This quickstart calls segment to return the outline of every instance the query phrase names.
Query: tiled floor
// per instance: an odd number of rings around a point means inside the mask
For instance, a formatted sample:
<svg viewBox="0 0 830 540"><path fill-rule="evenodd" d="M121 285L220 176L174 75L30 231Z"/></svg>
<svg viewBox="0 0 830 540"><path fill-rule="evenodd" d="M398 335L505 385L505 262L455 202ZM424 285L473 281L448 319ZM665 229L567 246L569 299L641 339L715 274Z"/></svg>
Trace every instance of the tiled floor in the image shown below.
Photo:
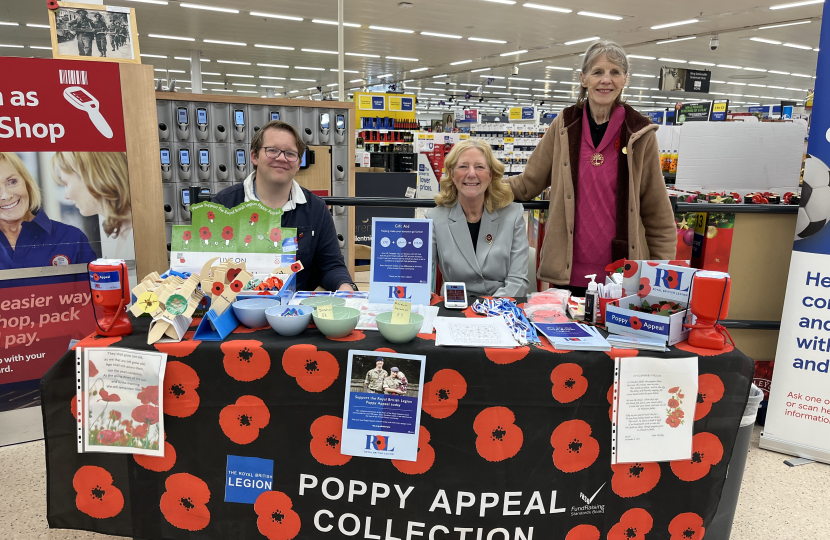
<svg viewBox="0 0 830 540"><path fill-rule="evenodd" d="M792 468L783 463L787 456L759 449L758 444L760 428L756 426L752 440L740 498L731 536L732 540L825 540L830 538L830 466L817 463ZM46 518L44 444L40 441L0 448L0 537L4 540L103 540L115 537L85 532L47 529Z"/></svg>

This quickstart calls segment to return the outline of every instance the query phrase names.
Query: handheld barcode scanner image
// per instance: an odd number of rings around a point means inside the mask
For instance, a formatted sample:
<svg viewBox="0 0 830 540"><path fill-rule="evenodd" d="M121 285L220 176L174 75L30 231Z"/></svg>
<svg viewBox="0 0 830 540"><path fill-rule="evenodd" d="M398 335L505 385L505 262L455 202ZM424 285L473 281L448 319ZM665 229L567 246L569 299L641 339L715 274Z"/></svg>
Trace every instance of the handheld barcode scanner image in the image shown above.
<svg viewBox="0 0 830 540"><path fill-rule="evenodd" d="M113 134L112 129L101 114L99 108L99 101L86 90L83 87L73 86L65 89L63 94L66 100L71 104L78 109L86 112L93 124L104 137L108 138L112 138Z"/></svg>

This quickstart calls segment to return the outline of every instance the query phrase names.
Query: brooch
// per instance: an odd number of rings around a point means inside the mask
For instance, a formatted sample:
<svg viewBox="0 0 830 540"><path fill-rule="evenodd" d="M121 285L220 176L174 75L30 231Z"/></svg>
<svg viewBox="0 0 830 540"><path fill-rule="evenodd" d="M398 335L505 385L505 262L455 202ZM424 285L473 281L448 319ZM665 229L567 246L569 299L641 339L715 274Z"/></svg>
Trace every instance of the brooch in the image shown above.
<svg viewBox="0 0 830 540"><path fill-rule="evenodd" d="M493 236L491 234L487 234L485 238L488 244L491 244L493 240Z"/></svg>

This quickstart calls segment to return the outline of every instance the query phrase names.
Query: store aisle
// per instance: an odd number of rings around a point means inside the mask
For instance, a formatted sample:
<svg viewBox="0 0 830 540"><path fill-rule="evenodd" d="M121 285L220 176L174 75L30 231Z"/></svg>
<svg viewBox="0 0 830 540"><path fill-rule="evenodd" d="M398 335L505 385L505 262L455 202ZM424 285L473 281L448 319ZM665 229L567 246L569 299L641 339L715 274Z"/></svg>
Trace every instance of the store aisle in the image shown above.
<svg viewBox="0 0 830 540"><path fill-rule="evenodd" d="M755 426L738 507L730 540L791 540L795 539L814 540L830 538L830 522L827 518L830 513L830 466L818 463L792 468L783 463L787 456L760 449L758 443L761 427ZM40 441L0 448L0 470L4 471L0 485L0 523L4 524L3 538L10 540L100 540L122 538L80 531L48 530L46 521L44 442Z"/></svg>

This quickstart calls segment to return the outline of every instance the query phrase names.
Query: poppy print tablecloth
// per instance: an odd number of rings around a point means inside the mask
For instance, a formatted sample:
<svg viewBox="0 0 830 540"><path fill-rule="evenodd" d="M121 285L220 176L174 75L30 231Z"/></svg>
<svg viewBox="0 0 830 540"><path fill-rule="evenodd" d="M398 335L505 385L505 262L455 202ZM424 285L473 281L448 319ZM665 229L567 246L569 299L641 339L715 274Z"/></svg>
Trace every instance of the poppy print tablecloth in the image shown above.
<svg viewBox="0 0 830 540"><path fill-rule="evenodd" d="M345 338L330 340L313 328L294 338L280 337L269 328L253 331L240 326L225 342L193 342L195 324L182 343L146 345L147 320L134 320L135 334L121 338L86 338L80 345L159 349L169 354L165 380L150 406L163 399L166 429L164 458L77 452L74 407L75 384L74 353L68 352L42 379L48 484L48 521L50 526L153 539L339 539L347 537L392 540L431 539L700 540L715 513L753 374L753 361L731 347L719 353L679 345L660 357L700 356L699 389L692 419L679 410L680 419L694 421L693 454L691 460L611 466L610 396L614 356L637 356L638 351L561 352L547 344L510 349L435 348L433 335L420 335L407 345L391 345L377 332L356 332ZM350 457L339 453L348 349L374 350L427 355L417 462ZM448 312L441 308L441 316L476 316L471 312Z"/></svg>

